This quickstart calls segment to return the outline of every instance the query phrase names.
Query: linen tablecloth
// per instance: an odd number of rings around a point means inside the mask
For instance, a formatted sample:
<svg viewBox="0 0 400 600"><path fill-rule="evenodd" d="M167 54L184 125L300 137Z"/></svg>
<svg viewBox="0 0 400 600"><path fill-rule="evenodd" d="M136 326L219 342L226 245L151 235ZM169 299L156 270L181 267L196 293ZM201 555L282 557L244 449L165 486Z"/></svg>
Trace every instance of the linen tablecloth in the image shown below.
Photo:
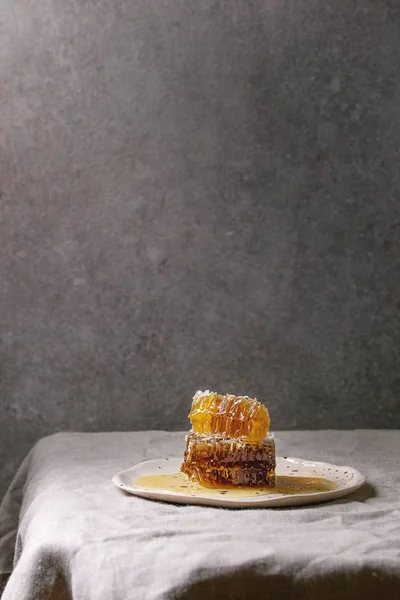
<svg viewBox="0 0 400 600"><path fill-rule="evenodd" d="M277 454L352 465L367 475L369 483L349 497L323 504L294 508L265 509L229 509L162 503L128 495L111 484L112 475L145 459L182 456L184 447L184 433L152 431L131 433L61 433L40 440L26 458L11 484L0 511L0 574L12 572L1 600L126 600L197 599L319 599L400 598L400 474L399 469L400 431L354 431L276 432Z"/></svg>

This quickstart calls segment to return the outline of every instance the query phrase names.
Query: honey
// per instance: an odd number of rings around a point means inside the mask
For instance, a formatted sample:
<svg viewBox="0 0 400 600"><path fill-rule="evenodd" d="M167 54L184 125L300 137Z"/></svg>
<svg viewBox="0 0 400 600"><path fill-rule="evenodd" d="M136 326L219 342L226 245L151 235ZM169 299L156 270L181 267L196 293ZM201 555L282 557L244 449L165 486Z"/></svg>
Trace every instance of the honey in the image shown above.
<svg viewBox="0 0 400 600"><path fill-rule="evenodd" d="M187 437L184 459L181 469L191 480L207 487L254 486L275 486L275 447L274 438L271 433L263 442L245 442L238 439L226 438L222 436L204 436L191 432Z"/></svg>
<svg viewBox="0 0 400 600"><path fill-rule="evenodd" d="M194 396L189 417L194 432L206 435L218 435L230 438L237 438L249 442L261 442L267 435L270 424L269 414L267 408L255 399L243 396L223 395L208 391L203 392L199 391Z"/></svg>
<svg viewBox="0 0 400 600"><path fill-rule="evenodd" d="M155 491L171 492L175 494L212 498L244 498L261 496L266 495L277 495L314 494L333 490L337 488L338 484L327 479L316 477L288 476L276 476L276 487L246 487L212 488L203 487L198 483L192 481L183 473L172 473L174 474L145 476L137 479L134 484L138 488Z"/></svg>

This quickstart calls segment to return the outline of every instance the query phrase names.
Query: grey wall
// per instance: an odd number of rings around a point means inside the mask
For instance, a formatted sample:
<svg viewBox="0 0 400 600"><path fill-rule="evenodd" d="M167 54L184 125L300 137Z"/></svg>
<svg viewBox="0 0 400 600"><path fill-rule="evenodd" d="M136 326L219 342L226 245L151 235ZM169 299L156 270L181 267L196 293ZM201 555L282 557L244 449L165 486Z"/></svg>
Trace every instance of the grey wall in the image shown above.
<svg viewBox="0 0 400 600"><path fill-rule="evenodd" d="M399 427L400 257L400 7L397 0L331 1L292 0L182 1L2 0L0 28L0 236L0 346L1 492L25 453L39 437L59 430L184 429L191 396L198 387L255 395L269 405L273 428Z"/></svg>

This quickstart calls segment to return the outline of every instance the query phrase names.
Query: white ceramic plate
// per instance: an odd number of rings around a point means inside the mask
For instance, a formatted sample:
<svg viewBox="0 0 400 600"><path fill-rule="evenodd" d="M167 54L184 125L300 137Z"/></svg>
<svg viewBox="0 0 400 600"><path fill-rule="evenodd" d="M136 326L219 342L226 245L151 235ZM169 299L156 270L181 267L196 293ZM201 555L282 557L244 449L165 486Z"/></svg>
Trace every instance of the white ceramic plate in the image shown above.
<svg viewBox="0 0 400 600"><path fill-rule="evenodd" d="M180 471L182 459L176 458L151 460L138 464L131 468L116 474L112 480L115 485L125 491L135 495L151 499L183 504L197 504L230 507L269 507L301 505L336 499L347 495L361 487L366 482L366 477L352 467L332 464L289 457L277 457L276 475L279 481L289 485L293 485L289 478L323 478L337 485L335 489L311 493L307 490L292 489L290 493L286 493L284 485L280 486L283 491L277 493L276 487L267 492L254 490L250 494L248 490L226 490L205 488L192 483ZM158 476L157 479L145 480L141 482L140 477Z"/></svg>

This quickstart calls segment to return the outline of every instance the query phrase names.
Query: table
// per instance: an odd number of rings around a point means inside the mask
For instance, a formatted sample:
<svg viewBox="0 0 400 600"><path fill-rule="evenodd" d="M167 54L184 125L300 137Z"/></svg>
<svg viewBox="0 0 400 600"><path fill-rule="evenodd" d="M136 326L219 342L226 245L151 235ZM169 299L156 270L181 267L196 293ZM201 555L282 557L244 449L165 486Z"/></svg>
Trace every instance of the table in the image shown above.
<svg viewBox="0 0 400 600"><path fill-rule="evenodd" d="M288 431L275 433L278 454L352 465L368 476L368 483L349 497L323 504L294 508L266 509L230 509L161 503L128 495L112 485L111 475L146 459L183 455L184 434L177 432L60 433L40 440L25 459L11 485L0 509L0 573L4 578L12 572L1 600L79 600L252 599L319 599L400 598L400 472L398 466L400 431Z"/></svg>

